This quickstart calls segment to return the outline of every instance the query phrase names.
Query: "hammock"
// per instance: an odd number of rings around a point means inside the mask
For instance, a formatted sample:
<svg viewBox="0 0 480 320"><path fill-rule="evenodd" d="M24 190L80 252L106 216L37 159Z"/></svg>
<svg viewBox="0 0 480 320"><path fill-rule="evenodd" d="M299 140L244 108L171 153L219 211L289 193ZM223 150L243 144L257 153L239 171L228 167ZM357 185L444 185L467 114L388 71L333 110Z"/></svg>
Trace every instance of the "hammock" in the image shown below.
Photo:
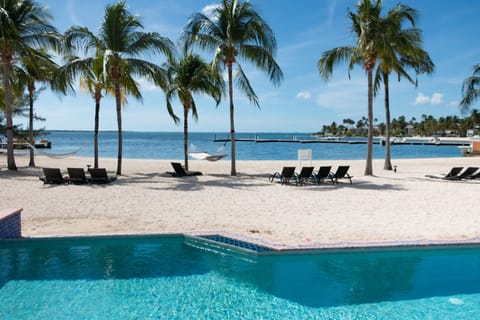
<svg viewBox="0 0 480 320"><path fill-rule="evenodd" d="M217 161L221 159L226 156L227 156L227 154L211 155L209 153L205 152L190 152L189 155L193 158L197 160L206 160L214 162L212 161Z"/></svg>
<svg viewBox="0 0 480 320"><path fill-rule="evenodd" d="M43 151L40 149L34 148L36 147L27 142L24 142L28 147L32 149L36 152L40 154L44 155L51 158L60 159L69 157L73 156L81 150L87 143L82 144L77 150L68 153L60 154L54 154Z"/></svg>

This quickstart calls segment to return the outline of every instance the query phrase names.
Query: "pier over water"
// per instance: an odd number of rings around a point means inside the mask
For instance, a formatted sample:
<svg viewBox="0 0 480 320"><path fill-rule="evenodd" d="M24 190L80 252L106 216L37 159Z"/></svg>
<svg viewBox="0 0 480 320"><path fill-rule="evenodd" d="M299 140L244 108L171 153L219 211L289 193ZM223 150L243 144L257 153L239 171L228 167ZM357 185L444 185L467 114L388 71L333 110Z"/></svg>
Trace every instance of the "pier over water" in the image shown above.
<svg viewBox="0 0 480 320"><path fill-rule="evenodd" d="M317 143L340 144L367 144L367 138L344 138L334 137L311 139L298 138L297 136L291 136L291 138L271 138L263 139L257 135L249 138L238 138L234 141L241 142L270 143L295 143L308 144ZM391 145L414 145L437 146L469 146L471 142L466 139L464 140L448 140L448 138L440 139L436 139L435 141L431 141L431 139L411 139L405 138L398 141L395 140L391 141ZM218 138L214 135L213 142L219 142L223 143L232 141L228 138ZM374 138L373 144L380 144L384 145L385 143L384 139L378 138Z"/></svg>

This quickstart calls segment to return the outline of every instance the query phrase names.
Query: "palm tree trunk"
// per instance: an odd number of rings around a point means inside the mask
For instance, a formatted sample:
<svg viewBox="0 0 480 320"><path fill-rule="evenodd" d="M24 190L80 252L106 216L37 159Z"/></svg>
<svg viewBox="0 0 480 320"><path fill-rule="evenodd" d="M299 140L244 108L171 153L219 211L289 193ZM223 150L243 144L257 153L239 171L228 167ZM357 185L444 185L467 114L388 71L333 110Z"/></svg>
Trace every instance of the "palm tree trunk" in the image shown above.
<svg viewBox="0 0 480 320"><path fill-rule="evenodd" d="M33 94L35 89L33 84L29 85L29 89L28 87L29 93L29 142L31 146L29 149L30 149L30 154L29 167L35 167L34 154L34 148L33 150L34 145L33 124Z"/></svg>
<svg viewBox="0 0 480 320"><path fill-rule="evenodd" d="M98 158L98 141L99 121L99 115L100 103L100 99L96 97L95 106L95 117L94 122L95 120L94 129L94 168L98 168L99 167Z"/></svg>
<svg viewBox="0 0 480 320"><path fill-rule="evenodd" d="M233 81L232 64L230 61L227 65L228 69L229 94L230 106L230 127L231 149L231 176L236 176L236 166L235 145L235 138L234 119L234 115L233 92Z"/></svg>
<svg viewBox="0 0 480 320"><path fill-rule="evenodd" d="M385 148L385 155L384 170L392 170L391 157L390 133L390 120L389 97L389 83L388 74L384 73L383 75L384 81L385 103L385 111L386 119L385 132L386 139Z"/></svg>
<svg viewBox="0 0 480 320"><path fill-rule="evenodd" d="M5 56L3 60L4 70L4 78L5 102L6 123L7 145L7 165L9 170L17 170L14 157L13 140L13 122L12 115L11 98L10 75L10 69L11 59L5 58Z"/></svg>
<svg viewBox="0 0 480 320"><path fill-rule="evenodd" d="M185 168L188 172L188 166L188 113L189 107L188 109L185 105L184 108L184 164Z"/></svg>
<svg viewBox="0 0 480 320"><path fill-rule="evenodd" d="M117 175L121 175L122 167L122 147L123 143L122 134L122 125L121 104L121 94L120 92L119 77L115 78L115 92L116 108L117 116L118 138L118 148L117 165L117 169L116 173Z"/></svg>
<svg viewBox="0 0 480 320"><path fill-rule="evenodd" d="M372 82L373 84L372 78L373 78L371 69L367 69L368 83L368 129L367 148L366 165L364 175L373 175L372 155L373 147L373 87Z"/></svg>

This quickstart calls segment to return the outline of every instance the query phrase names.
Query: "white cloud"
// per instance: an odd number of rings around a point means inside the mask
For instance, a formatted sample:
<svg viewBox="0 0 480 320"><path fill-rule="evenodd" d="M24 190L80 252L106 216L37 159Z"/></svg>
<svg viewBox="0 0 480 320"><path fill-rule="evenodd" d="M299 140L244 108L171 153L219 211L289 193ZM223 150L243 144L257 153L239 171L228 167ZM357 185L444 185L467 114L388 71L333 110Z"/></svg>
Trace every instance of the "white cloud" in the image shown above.
<svg viewBox="0 0 480 320"><path fill-rule="evenodd" d="M220 4L212 4L208 5L203 8L202 7L201 13L202 13L208 17L211 17L212 14L216 8L220 6Z"/></svg>
<svg viewBox="0 0 480 320"><path fill-rule="evenodd" d="M337 0L332 0L329 5L328 8L328 20L327 18L329 28L333 26L333 21L336 5Z"/></svg>
<svg viewBox="0 0 480 320"><path fill-rule="evenodd" d="M312 96L310 92L308 91L301 91L296 94L296 98L300 99L307 100L311 99Z"/></svg>
<svg viewBox="0 0 480 320"><path fill-rule="evenodd" d="M443 102L443 97L444 95L440 93L434 93L431 98L430 101L431 104L439 104Z"/></svg>
<svg viewBox="0 0 480 320"><path fill-rule="evenodd" d="M414 103L415 105L424 104L430 104L432 105L441 104L443 101L444 94L440 93L433 93L431 97L426 95L422 93L418 93Z"/></svg>
<svg viewBox="0 0 480 320"><path fill-rule="evenodd" d="M452 107L458 107L459 105L459 101L450 101L448 105Z"/></svg>
<svg viewBox="0 0 480 320"><path fill-rule="evenodd" d="M430 102L430 98L422 93L418 93L418 94L415 100L415 105L422 104L428 104Z"/></svg>

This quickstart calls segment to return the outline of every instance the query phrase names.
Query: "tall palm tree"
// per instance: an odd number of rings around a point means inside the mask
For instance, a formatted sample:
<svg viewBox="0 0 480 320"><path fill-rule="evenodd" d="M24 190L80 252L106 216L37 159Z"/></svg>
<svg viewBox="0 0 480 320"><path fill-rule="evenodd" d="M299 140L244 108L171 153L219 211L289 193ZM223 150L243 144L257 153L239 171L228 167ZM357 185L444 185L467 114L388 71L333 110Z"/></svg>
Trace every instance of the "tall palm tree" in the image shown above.
<svg viewBox="0 0 480 320"><path fill-rule="evenodd" d="M422 42L421 31L415 27L415 21L417 14L417 10L399 3L398 5L389 11L381 24L384 36L384 42L383 49L379 54L379 62L374 79L374 95L377 95L381 82L384 86L385 116L386 114L385 133L386 138L385 149L385 155L384 170L392 170L391 158L390 137L391 133L389 95L389 75L394 71L397 75L399 80L403 77L416 86L419 83L409 75L406 69L410 68L415 70L417 75L420 73L432 73L434 70L434 65L429 55L422 48ZM411 28L403 28L406 21L411 24Z"/></svg>
<svg viewBox="0 0 480 320"><path fill-rule="evenodd" d="M66 57L67 63L59 68L55 75L56 83L64 90L69 89L65 86L71 86L72 81L80 77L79 86L83 89L90 93L95 103L94 128L94 168L99 168L99 149L98 144L99 122L99 117L101 101L104 92L114 97L114 89L112 81L103 73L103 58L96 53L94 56L82 58L77 56L70 56ZM122 106L127 103L124 92L126 89L129 94L140 100L141 95L135 81L130 76L126 76L123 82L122 99ZM68 47L72 46L71 41L73 40L70 36L70 32L75 32L76 26L65 33L66 42Z"/></svg>
<svg viewBox="0 0 480 320"><path fill-rule="evenodd" d="M221 70L226 67L228 75L228 88L230 111L231 166L231 175L236 176L236 159L234 113L233 90L233 64L237 67L235 81L238 87L255 106L259 107L258 98L240 64L238 58L240 57L251 63L256 67L266 73L274 85L279 85L283 77L283 73L274 58L277 47L276 39L273 31L264 19L255 10L251 2L238 0L224 0L214 8L212 14L208 16L202 13L194 14L184 29L183 40L188 44L196 43L200 48L214 51L213 66Z"/></svg>
<svg viewBox="0 0 480 320"><path fill-rule="evenodd" d="M0 61L3 67L3 83L5 94L5 107L6 121L7 143L7 164L9 170L17 170L14 157L13 148L13 132L11 84L11 74L13 65L15 65L20 57L29 57L34 61L36 53L35 48L59 48L60 38L55 28L49 24L51 17L48 12L35 1L27 0L3 0L0 4Z"/></svg>
<svg viewBox="0 0 480 320"><path fill-rule="evenodd" d="M199 55L185 52L179 61L173 57L169 58L165 68L167 70L166 93L166 99L167 109L170 115L177 124L181 120L175 115L171 100L175 95L183 106L184 134L184 166L188 171L188 116L191 109L194 120L198 118L197 106L193 96L195 94L206 94L211 96L216 101L217 107L220 102L224 87L221 77L217 74L212 74L212 69L208 64L203 61Z"/></svg>
<svg viewBox="0 0 480 320"><path fill-rule="evenodd" d="M372 157L373 145L373 72L375 68L380 54L384 49L381 11L382 7L382 0L360 0L357 5L357 11L348 13L350 19L352 32L356 35L356 46L347 46L335 48L324 52L317 64L320 76L326 80L328 80L332 74L334 65L340 62L348 61L348 67L350 71L356 64L361 64L367 74L368 92L368 127L367 150L366 163L364 175L373 175Z"/></svg>
<svg viewBox="0 0 480 320"><path fill-rule="evenodd" d="M52 84L52 76L58 67L58 66L52 59L52 57L45 50L39 49L34 56L30 55L20 57L19 62L15 67L15 74L18 81L25 83L28 92L29 108L29 142L33 147L34 143L34 135L33 122L35 117L34 114L34 104L36 89L36 82ZM29 167L35 167L34 153L34 149L30 148Z"/></svg>
<svg viewBox="0 0 480 320"><path fill-rule="evenodd" d="M122 168L122 147L123 143L122 132L122 92L126 79L133 76L141 77L149 81L156 83L161 81L161 76L164 70L155 64L139 58L143 55L162 53L170 57L175 48L169 39L152 32L142 32L143 26L138 17L131 14L128 10L125 2L119 2L112 5L108 5L105 10L104 19L99 29L98 36L92 33L85 28L76 28L72 30L70 36L79 46L83 46L86 51L94 50L101 56L104 76L109 78L113 82L116 106L118 133L118 153L116 174L121 176Z"/></svg>
<svg viewBox="0 0 480 320"><path fill-rule="evenodd" d="M462 90L462 94L463 96L460 102L460 107L461 111L465 114L471 107L480 97L480 64L476 64L473 68L472 75L466 78L463 83Z"/></svg>

